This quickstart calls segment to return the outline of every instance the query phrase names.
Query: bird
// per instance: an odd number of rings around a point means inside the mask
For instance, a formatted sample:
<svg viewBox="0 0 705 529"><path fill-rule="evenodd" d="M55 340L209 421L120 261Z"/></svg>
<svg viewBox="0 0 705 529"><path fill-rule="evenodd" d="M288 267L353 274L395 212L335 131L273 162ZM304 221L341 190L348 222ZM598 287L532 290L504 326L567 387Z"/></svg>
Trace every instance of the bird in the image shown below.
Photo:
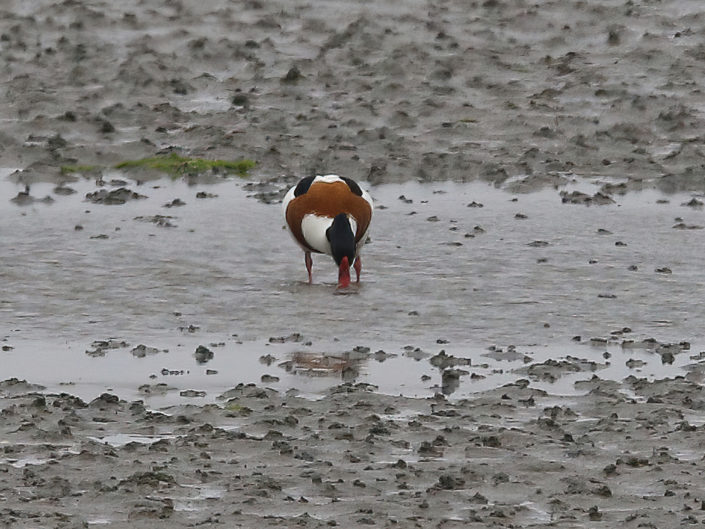
<svg viewBox="0 0 705 529"><path fill-rule="evenodd" d="M360 251L366 241L374 208L371 196L352 179L332 174L305 177L288 190L282 201L282 208L288 230L295 241L305 253L305 262L308 274L308 283L312 285L312 253L320 253L332 256L338 268L338 289L348 288L350 284L350 265L356 270L356 281L359 283L362 266Z"/></svg>

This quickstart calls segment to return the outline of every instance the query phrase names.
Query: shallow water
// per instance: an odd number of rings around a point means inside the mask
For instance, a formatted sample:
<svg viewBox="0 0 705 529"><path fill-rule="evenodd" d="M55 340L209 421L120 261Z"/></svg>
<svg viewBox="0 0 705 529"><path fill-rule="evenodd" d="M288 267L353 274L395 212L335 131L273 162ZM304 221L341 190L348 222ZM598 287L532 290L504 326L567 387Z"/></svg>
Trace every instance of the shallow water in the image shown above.
<svg viewBox="0 0 705 529"><path fill-rule="evenodd" d="M614 206L563 205L556 189L516 196L484 184L387 185L371 188L377 205L370 242L364 249L362 282L347 295L335 295L336 272L330 257L314 257L314 286L307 285L303 256L284 229L279 205L267 205L248 197L241 181L194 187L167 180L129 187L148 197L113 207L84 201L85 194L96 189L92 181L72 183L78 193L23 207L8 202L21 189L5 181L0 184L0 283L0 337L7 350L1 352L0 379L18 376L57 391L70 384L71 392L90 399L109 388L126 397L142 396L155 405L191 398L199 402L212 401L220 392L241 382L259 382L263 373L277 377L266 384L281 390L293 388L313 397L344 379L375 384L385 393L426 396L440 390L461 397L520 378L524 360L504 361L484 356L491 345L505 350L511 345L531 363L571 356L610 365L600 370L566 374L555 381L532 380L532 386L558 394L576 394L573 382L594 375L619 381L629 374L659 377L678 374L702 344L703 229L673 229L679 216L686 225L705 225L702 209L682 206L692 197L644 192L626 194ZM456 387L442 387L440 372L423 357L441 351L472 360ZM622 338L639 341L650 336L662 342L692 341L692 350L678 355L670 366L649 348L621 349ZM93 341L111 339L128 343L97 358L87 355ZM350 362L347 355L357 345L390 355ZM199 344L214 351L214 359L199 365L192 355ZM138 359L129 352L140 343L161 351ZM142 217L168 214L174 227L160 227ZM170 390L138 394L139 385L168 383ZM31 194L39 198L52 193L52 186L36 184ZM205 391L205 397L178 397L186 389ZM333 356L335 366L321 369L318 360ZM195 199L197 190L217 194L215 198ZM630 358L644 363L633 370L624 365ZM590 338L611 338L610 343L588 344ZM186 206L162 207L178 197ZM259 359L272 354L270 366ZM610 335L628 326L631 332ZM672 273L655 272L667 266Z"/></svg>

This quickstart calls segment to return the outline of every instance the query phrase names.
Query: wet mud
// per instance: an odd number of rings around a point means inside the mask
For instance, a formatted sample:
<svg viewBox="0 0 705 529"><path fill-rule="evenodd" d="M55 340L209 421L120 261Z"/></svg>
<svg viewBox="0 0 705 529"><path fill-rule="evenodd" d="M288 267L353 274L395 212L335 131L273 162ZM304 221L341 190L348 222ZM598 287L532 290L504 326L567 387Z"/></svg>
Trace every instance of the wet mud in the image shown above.
<svg viewBox="0 0 705 529"><path fill-rule="evenodd" d="M412 1L383 6L360 2L297 3L248 1L199 4L128 1L115 4L98 0L76 3L43 0L29 3L9 1L2 6L0 58L6 74L1 111L4 164L24 170L17 178L24 183L61 178L60 165L108 166L165 151L228 159L245 157L258 161L257 177L264 179L331 171L377 184L419 179L424 181L483 180L500 184L516 178L512 185L523 190L564 182L566 173L626 177L620 189L658 186L665 191L704 190L701 177L703 121L698 74L703 52L699 34L704 24L698 0L678 0L665 5L623 1L453 2Z"/></svg>
<svg viewBox="0 0 705 529"><path fill-rule="evenodd" d="M0 520L6 527L576 527L677 527L705 522L702 433L705 423L705 334L702 330L703 195L701 78L703 16L699 2L406 2L395 4L356 2L70 2L41 1L0 5L0 58L5 72L0 111ZM331 172L353 177L368 187L377 205L360 284L337 296L333 261L314 258L313 285L307 285L303 256L284 230L278 201L299 176ZM257 162L244 180L216 169L168 176L124 163L160 155Z"/></svg>
<svg viewBox="0 0 705 529"><path fill-rule="evenodd" d="M262 385L240 384L218 396L218 405L196 406L183 404L157 410L105 393L88 402L64 393L47 395L15 379L1 383L2 446L2 521L12 527L48 526L175 527L220 524L273 527L388 526L417 527L538 527L676 526L701 522L704 488L699 443L702 427L702 385L688 380L661 382L632 377L620 386L595 377L585 384L586 396L577 398L551 396L521 379L466 399L449 400L442 396L420 399L379 394L372 385L345 383L331 387L317 401L277 392ZM627 387L633 394L626 397L620 388Z"/></svg>

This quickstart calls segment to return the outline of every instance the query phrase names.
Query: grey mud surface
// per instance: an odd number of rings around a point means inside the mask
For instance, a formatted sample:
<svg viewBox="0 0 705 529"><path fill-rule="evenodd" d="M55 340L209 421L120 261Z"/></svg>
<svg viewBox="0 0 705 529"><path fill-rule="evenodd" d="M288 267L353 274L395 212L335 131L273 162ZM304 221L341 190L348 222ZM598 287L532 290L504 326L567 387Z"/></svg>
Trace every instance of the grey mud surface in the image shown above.
<svg viewBox="0 0 705 529"><path fill-rule="evenodd" d="M605 527L684 527L705 522L703 276L704 255L702 70L704 17L700 1L432 2L57 2L49 0L0 4L0 124L0 527ZM306 285L303 257L282 228L278 199L299 176L336 172L365 182L377 204L360 285L336 296L334 266L325 258L314 259L314 286ZM245 181L212 173L176 179L110 169L121 161L171 152L196 157L255 160L258 164ZM66 175L61 166L97 166Z"/></svg>

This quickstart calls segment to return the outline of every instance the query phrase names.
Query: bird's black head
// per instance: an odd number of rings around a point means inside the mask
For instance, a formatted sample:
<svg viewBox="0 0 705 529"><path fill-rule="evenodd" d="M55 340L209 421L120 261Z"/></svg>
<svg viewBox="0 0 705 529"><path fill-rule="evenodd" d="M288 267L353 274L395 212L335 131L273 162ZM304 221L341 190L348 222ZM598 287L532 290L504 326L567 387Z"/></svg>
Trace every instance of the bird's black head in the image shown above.
<svg viewBox="0 0 705 529"><path fill-rule="evenodd" d="M334 219L332 225L326 230L326 236L331 245L332 255L337 265L340 266L343 257L348 257L348 266L354 261L355 255L355 235L352 230L350 223L346 214L340 213Z"/></svg>

